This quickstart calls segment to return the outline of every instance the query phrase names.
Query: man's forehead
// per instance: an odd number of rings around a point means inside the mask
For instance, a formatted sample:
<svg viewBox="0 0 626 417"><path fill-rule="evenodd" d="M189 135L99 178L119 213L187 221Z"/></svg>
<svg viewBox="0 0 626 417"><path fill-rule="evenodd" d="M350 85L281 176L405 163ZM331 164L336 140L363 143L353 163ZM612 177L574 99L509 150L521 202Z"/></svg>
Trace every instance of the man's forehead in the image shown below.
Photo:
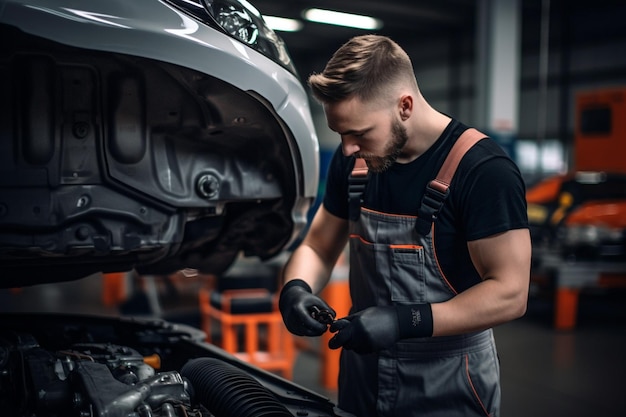
<svg viewBox="0 0 626 417"><path fill-rule="evenodd" d="M358 100L343 100L345 101L324 104L324 109L329 128L340 133L349 132L355 132L369 129L373 124L372 119L376 112L371 106L367 106Z"/></svg>

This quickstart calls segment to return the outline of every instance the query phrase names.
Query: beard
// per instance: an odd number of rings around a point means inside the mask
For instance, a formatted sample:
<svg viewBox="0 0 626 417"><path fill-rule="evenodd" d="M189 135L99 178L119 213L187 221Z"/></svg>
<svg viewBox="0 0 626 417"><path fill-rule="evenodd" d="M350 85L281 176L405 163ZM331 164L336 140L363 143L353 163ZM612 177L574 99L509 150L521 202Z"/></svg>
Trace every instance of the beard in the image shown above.
<svg viewBox="0 0 626 417"><path fill-rule="evenodd" d="M402 153L402 151L408 140L406 129L399 121L395 120L392 124L391 129L391 139L385 149L383 156L379 156L362 154L356 156L365 159L368 169L375 173L380 173L385 171L391 167Z"/></svg>

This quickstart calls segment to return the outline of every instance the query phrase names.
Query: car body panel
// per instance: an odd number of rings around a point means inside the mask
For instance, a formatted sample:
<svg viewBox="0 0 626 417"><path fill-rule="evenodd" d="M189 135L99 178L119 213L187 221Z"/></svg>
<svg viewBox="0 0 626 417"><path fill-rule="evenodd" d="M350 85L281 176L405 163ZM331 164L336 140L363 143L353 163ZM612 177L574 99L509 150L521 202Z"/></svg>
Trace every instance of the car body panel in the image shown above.
<svg viewBox="0 0 626 417"><path fill-rule="evenodd" d="M45 0L33 0L19 1L3 1L0 11L0 21L17 26L29 33L75 47L140 56L187 67L213 76L246 91L255 91L270 102L280 116L287 120L299 119L301 124L291 126L302 154L312 156L303 160L303 171L314 178L303 178L304 195L315 196L317 192L317 181L319 170L319 145L312 120L307 96L299 80L280 66L254 50L206 25L202 25L175 8L163 2L154 0L91 2L68 0L54 4Z"/></svg>
<svg viewBox="0 0 626 417"><path fill-rule="evenodd" d="M0 22L3 37L14 41L2 45L2 90L9 92L0 99L4 115L0 119L2 125L0 199L0 254L4 287L81 278L95 272L138 270L145 273L169 273L187 267L218 274L227 269L240 253L265 259L274 256L296 239L307 223L307 211L317 196L319 173L319 147L303 85L292 72L257 51L167 3L157 0L90 2L63 0L55 2L3 0L0 4Z"/></svg>

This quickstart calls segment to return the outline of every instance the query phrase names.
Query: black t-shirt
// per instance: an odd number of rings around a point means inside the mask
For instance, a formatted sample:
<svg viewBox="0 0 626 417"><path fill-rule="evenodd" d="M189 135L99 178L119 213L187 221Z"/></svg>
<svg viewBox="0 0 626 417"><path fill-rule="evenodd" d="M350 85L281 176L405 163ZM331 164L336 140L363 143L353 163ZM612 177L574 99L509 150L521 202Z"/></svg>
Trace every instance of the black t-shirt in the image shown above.
<svg viewBox="0 0 626 417"><path fill-rule="evenodd" d="M482 139L466 153L459 165L450 186L450 193L435 222L434 233L435 250L443 272L453 287L460 292L479 282L480 278L471 261L467 247L467 242L509 230L528 227L524 183L518 168L498 144L490 138ZM370 209L393 214L416 215L428 182L434 179L455 141L467 127L454 119L434 144L420 157L407 164L396 163L383 173L371 173L364 195L364 206ZM333 155L329 168L324 201L325 208L334 215L344 219L348 219L348 177L354 165L355 157L344 157L339 146Z"/></svg>

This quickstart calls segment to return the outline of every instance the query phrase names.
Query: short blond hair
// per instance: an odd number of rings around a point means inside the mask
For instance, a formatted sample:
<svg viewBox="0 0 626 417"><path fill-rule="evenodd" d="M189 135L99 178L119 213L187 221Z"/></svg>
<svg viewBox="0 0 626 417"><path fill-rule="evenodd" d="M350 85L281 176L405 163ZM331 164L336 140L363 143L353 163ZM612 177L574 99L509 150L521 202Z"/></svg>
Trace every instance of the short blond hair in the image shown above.
<svg viewBox="0 0 626 417"><path fill-rule="evenodd" d="M334 53L321 74L313 74L308 78L308 83L315 98L324 103L338 102L354 96L365 102L382 99L388 95L391 87L400 82L407 82L417 90L417 85L411 60L405 51L395 42L388 37L377 35L364 35L354 37L344 44Z"/></svg>

